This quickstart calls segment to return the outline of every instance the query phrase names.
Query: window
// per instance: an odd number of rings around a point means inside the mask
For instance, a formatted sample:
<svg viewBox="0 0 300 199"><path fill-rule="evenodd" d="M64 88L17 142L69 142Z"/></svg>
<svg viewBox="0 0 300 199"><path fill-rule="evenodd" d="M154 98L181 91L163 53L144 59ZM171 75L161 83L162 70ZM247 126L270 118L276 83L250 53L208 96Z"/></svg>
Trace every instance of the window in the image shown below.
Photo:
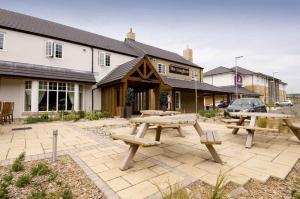
<svg viewBox="0 0 300 199"><path fill-rule="evenodd" d="M63 111L74 110L74 91L75 93L74 85L73 83L53 82L40 81L39 84L39 111Z"/></svg>
<svg viewBox="0 0 300 199"><path fill-rule="evenodd" d="M166 74L166 68L165 64L158 63L157 67L158 73L165 74Z"/></svg>
<svg viewBox="0 0 300 199"><path fill-rule="evenodd" d="M110 54L106 53L105 56L105 66L110 66Z"/></svg>
<svg viewBox="0 0 300 199"><path fill-rule="evenodd" d="M79 110L82 111L83 109L83 85L79 85Z"/></svg>
<svg viewBox="0 0 300 199"><path fill-rule="evenodd" d="M193 78L198 76L197 73L197 71L196 70L192 70L192 76Z"/></svg>
<svg viewBox="0 0 300 199"><path fill-rule="evenodd" d="M98 65L101 66L110 66L111 62L110 64L111 60L111 55L109 53L101 52L99 50L98 55Z"/></svg>
<svg viewBox="0 0 300 199"><path fill-rule="evenodd" d="M175 94L175 109L181 109L181 95L180 91L176 91Z"/></svg>
<svg viewBox="0 0 300 199"><path fill-rule="evenodd" d="M31 111L31 92L32 82L30 81L25 81L25 96L24 100L25 98L24 107L24 111Z"/></svg>
<svg viewBox="0 0 300 199"><path fill-rule="evenodd" d="M55 43L55 57L58 58L62 58L62 44Z"/></svg>
<svg viewBox="0 0 300 199"><path fill-rule="evenodd" d="M0 50L3 50L4 48L4 33L1 33L0 31Z"/></svg>
<svg viewBox="0 0 300 199"><path fill-rule="evenodd" d="M49 57L53 57L53 42L51 41L46 41L46 47L45 45L46 50L45 48L46 56Z"/></svg>

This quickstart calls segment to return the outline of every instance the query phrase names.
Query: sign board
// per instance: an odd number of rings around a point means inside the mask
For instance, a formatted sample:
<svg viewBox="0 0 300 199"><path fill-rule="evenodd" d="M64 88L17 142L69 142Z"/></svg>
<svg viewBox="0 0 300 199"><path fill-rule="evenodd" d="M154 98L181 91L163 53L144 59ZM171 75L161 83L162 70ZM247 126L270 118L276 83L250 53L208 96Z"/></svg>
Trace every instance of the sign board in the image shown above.
<svg viewBox="0 0 300 199"><path fill-rule="evenodd" d="M183 67L172 65L169 67L169 72L172 73L183 75L189 76L189 69Z"/></svg>
<svg viewBox="0 0 300 199"><path fill-rule="evenodd" d="M239 74L238 73L236 77L236 74L234 78L235 85L240 86L244 85L243 84L242 76Z"/></svg>

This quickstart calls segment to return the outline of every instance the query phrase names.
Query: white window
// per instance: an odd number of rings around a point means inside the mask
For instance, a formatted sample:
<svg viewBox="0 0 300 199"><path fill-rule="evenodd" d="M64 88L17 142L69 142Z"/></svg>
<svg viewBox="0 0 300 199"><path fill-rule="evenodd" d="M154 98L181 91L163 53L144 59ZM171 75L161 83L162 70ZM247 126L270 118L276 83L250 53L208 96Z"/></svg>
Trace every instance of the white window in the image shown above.
<svg viewBox="0 0 300 199"><path fill-rule="evenodd" d="M82 111L83 109L83 85L79 85L79 111Z"/></svg>
<svg viewBox="0 0 300 199"><path fill-rule="evenodd" d="M196 70L192 70L192 75L193 79L195 77L197 77L197 71Z"/></svg>
<svg viewBox="0 0 300 199"><path fill-rule="evenodd" d="M67 111L74 110L74 84L72 83L54 82L40 81L39 84L38 110L41 111Z"/></svg>
<svg viewBox="0 0 300 199"><path fill-rule="evenodd" d="M101 52L99 50L98 57L98 65L101 66L110 66L111 59L111 55L109 53Z"/></svg>
<svg viewBox="0 0 300 199"><path fill-rule="evenodd" d="M181 109L181 95L180 91L176 91L175 94L175 107L176 111L177 109Z"/></svg>
<svg viewBox="0 0 300 199"><path fill-rule="evenodd" d="M55 57L58 58L62 58L62 53L63 49L61 48L63 48L62 44L58 43L55 43L54 47L55 45Z"/></svg>
<svg viewBox="0 0 300 199"><path fill-rule="evenodd" d="M25 81L25 90L24 105L24 111L31 111L31 92L32 82L30 81Z"/></svg>
<svg viewBox="0 0 300 199"><path fill-rule="evenodd" d="M158 73L162 74L166 74L166 65L164 64L158 63L157 67Z"/></svg>
<svg viewBox="0 0 300 199"><path fill-rule="evenodd" d="M53 42L51 41L46 41L45 50L47 58L48 57L53 57Z"/></svg>
<svg viewBox="0 0 300 199"><path fill-rule="evenodd" d="M3 50L4 48L4 38L5 34L1 32L0 33L0 50Z"/></svg>

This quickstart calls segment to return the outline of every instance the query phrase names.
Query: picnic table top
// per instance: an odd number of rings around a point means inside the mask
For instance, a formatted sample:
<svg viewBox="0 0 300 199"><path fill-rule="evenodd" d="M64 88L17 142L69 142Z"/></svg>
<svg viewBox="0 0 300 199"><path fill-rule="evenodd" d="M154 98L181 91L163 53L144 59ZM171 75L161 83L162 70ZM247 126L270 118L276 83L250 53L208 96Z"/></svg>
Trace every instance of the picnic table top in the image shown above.
<svg viewBox="0 0 300 199"><path fill-rule="evenodd" d="M168 125L173 124L190 125L194 125L196 121L197 117L195 114L181 114L177 115L167 116L160 117L162 116L152 116L141 118L133 118L129 120L131 124L132 123L137 124L147 123L151 125Z"/></svg>
<svg viewBox="0 0 300 199"><path fill-rule="evenodd" d="M290 118L294 116L286 114L273 113L269 113L253 112L229 112L230 116L236 116L241 117L239 116L245 117L249 117L253 116L262 117L279 118Z"/></svg>
<svg viewBox="0 0 300 199"><path fill-rule="evenodd" d="M154 110L141 110L140 112L145 115L157 115L162 116L167 115L165 116L170 115L180 114L180 112L178 111L170 111Z"/></svg>

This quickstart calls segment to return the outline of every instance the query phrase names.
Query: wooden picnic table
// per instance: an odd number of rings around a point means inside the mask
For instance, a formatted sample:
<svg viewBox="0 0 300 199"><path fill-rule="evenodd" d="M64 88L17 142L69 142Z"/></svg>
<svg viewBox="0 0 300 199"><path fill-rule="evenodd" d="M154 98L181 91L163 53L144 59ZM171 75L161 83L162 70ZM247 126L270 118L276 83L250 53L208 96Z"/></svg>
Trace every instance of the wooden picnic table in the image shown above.
<svg viewBox="0 0 300 199"><path fill-rule="evenodd" d="M237 124L238 125L227 125L227 127L232 128L233 128L232 134L237 134L240 128L241 129L246 129L248 133L245 147L247 148L251 148L253 143L253 139L255 130L275 131L278 131L278 129L274 129L257 127L255 126L257 118L261 117L282 119L286 123L289 128L291 126L287 123L288 119L292 118L293 116L285 114L272 113L268 113L248 112L232 112L231 111L230 116L234 117L238 117L240 118ZM244 126L244 121L250 117L250 122L248 126ZM300 141L300 136L298 137L297 133L295 133L292 129L292 131L298 138Z"/></svg>
<svg viewBox="0 0 300 199"><path fill-rule="evenodd" d="M206 145L207 148L211 154L214 160L219 163L223 163L221 159L212 144L221 144L221 140L216 132L209 131L205 132L202 129L197 119L196 115L174 115L172 116L163 116L165 117L157 116L152 116L141 118L134 118L130 119L130 122L136 125L141 125L135 136L129 135L112 135L112 138L122 140L130 145L129 149L125 156L123 161L120 167L121 170L125 170L129 168L129 166L133 159L140 145L146 147L153 146L160 144L160 139L161 129L158 128L156 132L155 141L151 141L145 138L144 137L150 125L164 126L165 125L193 125L200 138L201 143Z"/></svg>

